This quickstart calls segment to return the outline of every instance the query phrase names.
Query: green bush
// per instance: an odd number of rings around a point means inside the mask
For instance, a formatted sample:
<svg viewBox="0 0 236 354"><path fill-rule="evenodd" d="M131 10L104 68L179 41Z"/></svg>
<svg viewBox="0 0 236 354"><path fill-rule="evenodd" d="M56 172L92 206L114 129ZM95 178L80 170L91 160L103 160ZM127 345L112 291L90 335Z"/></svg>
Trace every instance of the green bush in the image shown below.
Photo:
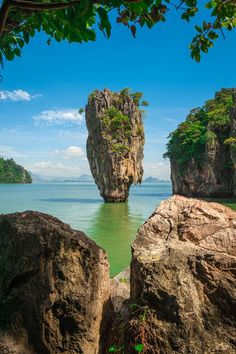
<svg viewBox="0 0 236 354"><path fill-rule="evenodd" d="M189 161L193 159L200 164L207 144L214 146L216 140L225 144L228 145L232 144L232 139L229 141L228 135L230 131L230 126L231 122L229 113L232 106L233 106L232 89L223 89L215 95L216 98L206 101L202 108L196 108L191 111L184 122L179 125L176 130L169 135L169 141L167 144L167 151L164 155L165 158L168 157L183 166L186 166Z"/></svg>

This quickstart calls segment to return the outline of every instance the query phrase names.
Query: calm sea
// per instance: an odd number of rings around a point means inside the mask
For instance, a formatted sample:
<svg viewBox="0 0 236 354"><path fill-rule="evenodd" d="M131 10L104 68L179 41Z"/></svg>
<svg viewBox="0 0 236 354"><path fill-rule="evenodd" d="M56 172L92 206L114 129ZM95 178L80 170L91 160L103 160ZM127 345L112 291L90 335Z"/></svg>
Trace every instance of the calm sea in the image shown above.
<svg viewBox="0 0 236 354"><path fill-rule="evenodd" d="M130 258L130 246L136 235L138 229L141 225L151 214L161 201L168 198L171 194L171 183L146 184L132 187L130 193L129 201L125 203L109 204L105 204L101 198L95 184L91 183L52 183L35 183L27 185L19 184L0 185L0 213L10 213L18 211L35 210L54 215L74 228L83 231L99 245L107 251L109 256L111 276L115 275L125 268L129 264Z"/></svg>

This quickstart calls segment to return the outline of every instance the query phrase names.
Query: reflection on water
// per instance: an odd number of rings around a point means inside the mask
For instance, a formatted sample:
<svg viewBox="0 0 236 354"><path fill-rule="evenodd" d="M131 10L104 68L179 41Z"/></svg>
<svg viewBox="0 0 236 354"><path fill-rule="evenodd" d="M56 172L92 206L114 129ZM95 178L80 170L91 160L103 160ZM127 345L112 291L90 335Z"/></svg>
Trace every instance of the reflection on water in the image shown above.
<svg viewBox="0 0 236 354"><path fill-rule="evenodd" d="M102 200L100 199L95 199L71 198L51 198L49 199L39 199L40 201L49 202L69 203L78 203L85 204L90 203L102 203Z"/></svg>
<svg viewBox="0 0 236 354"><path fill-rule="evenodd" d="M130 250L130 246L135 237L137 230L142 223L142 215L138 215L132 216L130 212L128 203L102 204L91 221L91 224L88 230L88 234L102 247L108 252L111 270L111 276L116 274L126 267L129 262L131 255Z"/></svg>
<svg viewBox="0 0 236 354"><path fill-rule="evenodd" d="M155 197L165 199L169 197L170 193L162 192L164 193L133 193L134 196L152 197Z"/></svg>
<svg viewBox="0 0 236 354"><path fill-rule="evenodd" d="M222 204L232 209L232 210L236 211L236 201L235 197L233 198L214 198L210 197L212 198L202 198L205 200L209 202L213 202Z"/></svg>
<svg viewBox="0 0 236 354"><path fill-rule="evenodd" d="M0 184L0 213L9 213L18 211L35 210L54 215L74 228L84 232L108 252L111 267L110 267L112 275L116 274L129 264L130 256L130 245L135 237L139 226L147 219L162 200L170 196L171 192L171 186L169 183L153 184L146 184L139 186L132 186L128 203L104 204L100 196L96 185L91 183L70 183L34 183L30 185L22 185L18 184L6 185Z"/></svg>

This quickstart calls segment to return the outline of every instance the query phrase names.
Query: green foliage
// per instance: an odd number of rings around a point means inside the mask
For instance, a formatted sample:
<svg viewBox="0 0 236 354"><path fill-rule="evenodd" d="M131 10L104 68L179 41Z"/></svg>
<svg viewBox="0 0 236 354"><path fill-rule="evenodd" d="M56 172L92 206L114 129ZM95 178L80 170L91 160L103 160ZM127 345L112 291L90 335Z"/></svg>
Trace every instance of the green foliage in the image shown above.
<svg viewBox="0 0 236 354"><path fill-rule="evenodd" d="M80 108L79 111L80 114L83 114L84 112L84 108Z"/></svg>
<svg viewBox="0 0 236 354"><path fill-rule="evenodd" d="M111 106L105 111L103 116L102 121L105 127L104 133L106 137L112 139L112 144L111 148L112 152L116 153L120 155L126 154L129 150L129 147L124 144L124 142L131 134L131 127L129 117L123 114L117 107ZM120 142L120 138L121 140L123 142Z"/></svg>
<svg viewBox="0 0 236 354"><path fill-rule="evenodd" d="M127 278L123 277L124 278L120 278L119 281L121 283L125 284L129 284L129 282Z"/></svg>
<svg viewBox="0 0 236 354"><path fill-rule="evenodd" d="M129 88L125 88L121 90L120 93L121 96L129 96L131 93L131 89Z"/></svg>
<svg viewBox="0 0 236 354"><path fill-rule="evenodd" d="M143 126L139 126L137 129L137 135L141 136L144 132Z"/></svg>
<svg viewBox="0 0 236 354"><path fill-rule="evenodd" d="M113 353L118 352L125 354L124 352L125 346L123 345L119 346L115 345L112 345L108 350L109 353Z"/></svg>
<svg viewBox="0 0 236 354"><path fill-rule="evenodd" d="M139 353L143 351L144 347L145 346L141 343L140 343L136 345L135 344L134 348L138 353L139 351Z"/></svg>
<svg viewBox="0 0 236 354"><path fill-rule="evenodd" d="M15 163L13 159L4 160L3 158L0 158L0 183L31 183L32 181L31 177L27 171L21 166Z"/></svg>
<svg viewBox="0 0 236 354"><path fill-rule="evenodd" d="M117 153L123 155L123 154L128 152L129 151L129 147L121 143L116 143L112 144L112 152Z"/></svg>
<svg viewBox="0 0 236 354"><path fill-rule="evenodd" d="M206 141L207 144L212 147L214 146L216 141L217 137L215 133L209 130L206 133L205 137Z"/></svg>
<svg viewBox="0 0 236 354"><path fill-rule="evenodd" d="M141 102L141 106L149 106L149 105L148 101L145 101L145 100Z"/></svg>
<svg viewBox="0 0 236 354"><path fill-rule="evenodd" d="M195 28L197 32L196 36L194 37L190 46L192 58L199 62L201 56L201 52L208 53L209 48L213 47L215 40L221 35L225 37L223 30L231 31L236 25L236 5L235 1L210 0L212 1L206 1L205 8L209 10L211 15L213 19L211 22L207 21L203 21L201 25L196 25ZM192 13L189 17L185 12L181 17L188 21L192 17L196 14ZM198 10L196 6L197 1L192 1L190 9L194 10L194 8Z"/></svg>
<svg viewBox="0 0 236 354"><path fill-rule="evenodd" d="M110 105L107 109L103 109L100 116L101 126L101 133L103 138L108 144L110 151L118 155L125 156L130 150L131 139L132 135L136 137L140 135L140 144L144 144L144 133L142 121L142 112L138 106L138 101L144 94L140 92L134 94L129 88L125 88L119 92L112 92L107 89L104 91L109 93L110 101ZM100 91L96 90L89 95L89 101L92 105L96 100L100 100L104 98ZM139 112L141 115L134 124L138 127L136 128L131 125L132 111ZM131 111L129 114L129 106ZM134 103L134 96L136 100Z"/></svg>
<svg viewBox="0 0 236 354"><path fill-rule="evenodd" d="M149 106L149 105L148 101L144 100L145 101L141 101L142 97L143 97L143 93L141 92L131 92L133 91L129 88L125 88L120 91L120 96L123 97L131 97L136 106Z"/></svg>
<svg viewBox="0 0 236 354"><path fill-rule="evenodd" d="M103 123L108 127L109 127L113 130L119 130L123 128L125 126L130 128L129 119L129 117L125 115L117 108L113 106L110 106L105 112L102 118Z"/></svg>
<svg viewBox="0 0 236 354"><path fill-rule="evenodd" d="M178 126L177 130L169 135L170 140L167 146L167 154L163 155L166 157L174 158L178 163L183 165L187 163L193 156L195 160L200 161L202 153L204 152L206 139L206 134L207 130L206 126L202 125L200 121L193 122L187 121L182 123Z"/></svg>
<svg viewBox="0 0 236 354"><path fill-rule="evenodd" d="M209 0L202 1L198 0L142 0L138 1L134 0L130 1L114 0L103 1L75 0L60 0L56 1L44 0L36 1L20 0L16 1L8 0L1 1L0 12L0 64L3 65L4 59L8 60L12 60L16 57L21 56L24 45L29 43L37 32L44 32L48 37L47 43L50 45L52 39L60 42L64 40L80 43L96 40L97 32L100 31L109 39L112 30L111 13L115 14L116 22L123 25L128 28L133 36L136 36L138 27L143 27L152 28L155 24L166 21L166 15L169 10L174 9L179 11L182 19L188 22L199 12L200 6L204 5L209 13L207 22L205 21L195 27L197 33L190 46L192 58L199 62L202 52L207 53L208 49L212 47L214 42L220 35L224 35L223 30L231 31L236 25L236 5L235 1Z"/></svg>
<svg viewBox="0 0 236 354"><path fill-rule="evenodd" d="M226 139L225 138L224 144L227 145L232 146L236 146L236 138L234 137L230 137Z"/></svg>
<svg viewBox="0 0 236 354"><path fill-rule="evenodd" d="M223 142L227 140L226 137L229 132L230 124L230 117L229 113L230 109L233 105L232 94L232 89L223 89L218 93L217 93L214 99L209 100L200 108L193 109L187 117L186 121L180 124L176 130L169 135L169 141L167 145L167 151L164 155L164 157L168 157L172 159L184 167L192 158L200 164L203 153L204 153L206 144L213 146L215 143L216 139Z"/></svg>
<svg viewBox="0 0 236 354"><path fill-rule="evenodd" d="M136 93L132 93L131 96L133 98L133 102L138 106L140 105L140 100L142 99L143 95L143 93L141 92L134 92Z"/></svg>

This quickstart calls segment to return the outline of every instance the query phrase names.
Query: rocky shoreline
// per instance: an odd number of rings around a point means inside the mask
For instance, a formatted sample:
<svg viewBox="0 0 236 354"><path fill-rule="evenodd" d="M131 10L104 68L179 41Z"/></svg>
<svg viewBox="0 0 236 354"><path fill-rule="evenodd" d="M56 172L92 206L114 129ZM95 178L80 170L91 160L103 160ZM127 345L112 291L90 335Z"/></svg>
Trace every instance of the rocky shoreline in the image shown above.
<svg viewBox="0 0 236 354"><path fill-rule="evenodd" d="M109 279L109 266L106 253L84 234L48 215L36 212L26 212L0 216L0 343L1 353L28 354L53 354L66 353L103 354L111 352L136 353L200 353L235 353L236 297L235 269L236 265L236 214L230 209L218 204L176 196L162 202L140 229L132 247L132 260L129 273L129 269L113 279Z"/></svg>

